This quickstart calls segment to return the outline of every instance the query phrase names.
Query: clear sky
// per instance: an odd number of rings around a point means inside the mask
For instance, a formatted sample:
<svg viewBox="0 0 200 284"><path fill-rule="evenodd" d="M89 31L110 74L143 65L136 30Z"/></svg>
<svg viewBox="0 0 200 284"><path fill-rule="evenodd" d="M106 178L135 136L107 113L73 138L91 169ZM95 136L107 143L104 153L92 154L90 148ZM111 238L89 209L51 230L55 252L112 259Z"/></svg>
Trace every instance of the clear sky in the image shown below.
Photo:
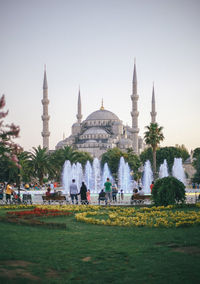
<svg viewBox="0 0 200 284"><path fill-rule="evenodd" d="M154 80L155 86L157 121L163 127L165 139L161 146L173 146L177 144L183 144L190 150L200 146L200 15L200 0L0 0L0 94L5 94L9 115L6 120L20 126L20 137L17 142L27 150L31 150L33 146L43 145L41 135L42 127L42 91L44 63L47 67L47 76L49 91L49 113L51 117L49 123L50 133L50 148L54 149L59 141L71 134L71 125L76 121L78 90L80 84L81 91L83 120L91 113L100 108L102 97L104 101L104 108L113 112L126 124L131 125L131 96L134 56L137 63L139 123L141 137L150 121L152 86Z"/></svg>

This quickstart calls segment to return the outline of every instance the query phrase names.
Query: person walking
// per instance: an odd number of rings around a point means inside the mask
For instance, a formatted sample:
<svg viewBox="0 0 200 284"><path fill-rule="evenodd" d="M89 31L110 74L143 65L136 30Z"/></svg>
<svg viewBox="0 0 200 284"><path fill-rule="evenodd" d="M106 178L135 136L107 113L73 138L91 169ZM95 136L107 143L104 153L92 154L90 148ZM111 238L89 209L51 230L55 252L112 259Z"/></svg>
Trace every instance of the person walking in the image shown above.
<svg viewBox="0 0 200 284"><path fill-rule="evenodd" d="M70 195L72 202L73 205L74 203L74 199L76 199L76 204L78 204L78 189L76 184L75 183L75 179L72 179L72 183L70 185Z"/></svg>
<svg viewBox="0 0 200 284"><path fill-rule="evenodd" d="M87 188L84 182L83 181L80 189L80 194L79 192L81 199L81 204L88 204L87 197Z"/></svg>
<svg viewBox="0 0 200 284"><path fill-rule="evenodd" d="M109 178L106 179L108 180L104 183L106 196L106 205L108 201L109 198L109 204L111 201L111 196L112 188L112 184L109 179Z"/></svg>

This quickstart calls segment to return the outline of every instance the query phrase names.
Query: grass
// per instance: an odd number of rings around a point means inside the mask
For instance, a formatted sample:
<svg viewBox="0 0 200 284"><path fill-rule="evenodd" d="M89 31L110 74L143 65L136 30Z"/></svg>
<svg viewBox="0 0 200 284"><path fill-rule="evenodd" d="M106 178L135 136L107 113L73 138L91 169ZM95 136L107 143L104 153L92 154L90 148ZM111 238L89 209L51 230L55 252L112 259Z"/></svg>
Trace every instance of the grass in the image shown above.
<svg viewBox="0 0 200 284"><path fill-rule="evenodd" d="M77 222L73 216L68 217L52 217L45 220L49 222L66 222L67 230L50 229L38 227L31 227L13 224L0 223L1 246L0 249L0 283L113 283L198 283L200 278L200 246L199 242L200 228L199 226L185 228L137 228L101 226Z"/></svg>

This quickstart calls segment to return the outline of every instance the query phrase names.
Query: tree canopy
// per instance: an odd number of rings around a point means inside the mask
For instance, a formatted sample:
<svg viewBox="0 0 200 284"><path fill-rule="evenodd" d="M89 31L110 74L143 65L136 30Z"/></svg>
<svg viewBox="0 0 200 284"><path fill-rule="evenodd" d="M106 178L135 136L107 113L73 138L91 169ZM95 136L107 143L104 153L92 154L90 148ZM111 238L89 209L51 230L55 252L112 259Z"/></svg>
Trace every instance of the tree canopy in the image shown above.
<svg viewBox="0 0 200 284"><path fill-rule="evenodd" d="M147 130L144 134L144 139L146 144L152 147L153 159L153 168L154 178L156 178L156 151L160 143L160 142L164 140L164 136L162 132L163 128L164 127L158 127L160 126L156 123L150 123L150 125L145 127L147 128Z"/></svg>
<svg viewBox="0 0 200 284"><path fill-rule="evenodd" d="M19 133L20 131L19 126L15 126L12 122L12 124L7 124L4 122L4 118L8 116L8 111L4 111L5 104L6 104L4 95L2 95L0 99L0 180L3 181L9 181L13 179L11 173L14 167L15 168L20 168L20 166L19 161L17 156L22 150L22 148L17 144L14 141L15 138L19 137Z"/></svg>
<svg viewBox="0 0 200 284"><path fill-rule="evenodd" d="M175 147L169 146L171 147L159 147L156 151L156 161L157 171L158 171L161 164L162 164L165 158L167 161L168 167L170 172L171 172L174 161L174 158L182 158L183 162L184 161L189 157L189 154L186 148L179 147ZM140 155L141 162L144 164L146 160L150 160L150 161L152 165L153 157L152 148L146 148Z"/></svg>
<svg viewBox="0 0 200 284"><path fill-rule="evenodd" d="M136 175L138 172L138 170L141 165L139 158L135 153L134 155L133 149L127 149L127 152L125 152L121 151L118 147L114 147L116 148L110 149L105 153L102 156L101 162L102 166L107 162L112 174L116 175L118 171L119 163L121 157L124 157L125 161L128 162L131 169Z"/></svg>
<svg viewBox="0 0 200 284"><path fill-rule="evenodd" d="M195 147L193 154L193 158L197 158L196 159L200 156L200 147L196 148Z"/></svg>

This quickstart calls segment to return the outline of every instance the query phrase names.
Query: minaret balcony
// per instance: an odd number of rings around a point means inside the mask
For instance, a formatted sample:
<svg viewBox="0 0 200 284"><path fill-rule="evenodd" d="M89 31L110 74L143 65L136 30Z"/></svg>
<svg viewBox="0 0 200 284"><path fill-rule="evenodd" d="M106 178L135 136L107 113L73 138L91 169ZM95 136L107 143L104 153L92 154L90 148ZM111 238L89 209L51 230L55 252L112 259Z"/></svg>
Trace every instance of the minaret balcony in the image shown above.
<svg viewBox="0 0 200 284"><path fill-rule="evenodd" d="M138 117L139 116L139 112L137 111L132 111L131 114L132 117Z"/></svg>
<svg viewBox="0 0 200 284"><path fill-rule="evenodd" d="M49 102L48 98L45 98L41 100L42 104L49 104Z"/></svg>
<svg viewBox="0 0 200 284"><path fill-rule="evenodd" d="M133 126L132 131L133 135L135 133L139 133L139 128L134 128Z"/></svg>
<svg viewBox="0 0 200 284"><path fill-rule="evenodd" d="M49 137L50 136L50 132L49 131L47 132L41 132L42 137Z"/></svg>
<svg viewBox="0 0 200 284"><path fill-rule="evenodd" d="M135 94L132 94L131 96L131 100L135 100L134 101L139 99L139 95Z"/></svg>
<svg viewBox="0 0 200 284"><path fill-rule="evenodd" d="M48 115L42 115L41 117L43 121L48 121L50 118L50 116Z"/></svg>

